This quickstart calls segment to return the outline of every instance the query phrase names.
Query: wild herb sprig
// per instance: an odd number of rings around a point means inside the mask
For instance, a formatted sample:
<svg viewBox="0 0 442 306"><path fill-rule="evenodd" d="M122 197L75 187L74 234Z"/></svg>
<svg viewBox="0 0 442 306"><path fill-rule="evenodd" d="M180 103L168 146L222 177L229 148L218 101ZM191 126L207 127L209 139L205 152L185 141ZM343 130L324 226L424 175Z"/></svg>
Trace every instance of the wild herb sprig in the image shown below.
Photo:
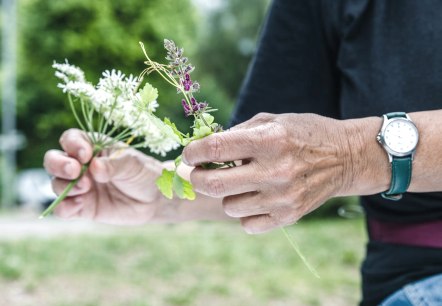
<svg viewBox="0 0 442 306"><path fill-rule="evenodd" d="M145 50L144 46L140 41L140 44L147 59L145 63L148 67L142 72L141 77L156 71L163 79L176 88L178 94L182 94L184 98L181 101L185 116L194 116L193 131L193 135L183 134L166 118L165 123L169 125L180 139L180 145L185 146L193 140L202 138L214 133L222 131L222 127L218 124L214 122L214 117L209 113L217 110L210 108L207 102L198 102L193 93L200 91L200 84L192 80L191 75L195 68L183 54L184 52L183 48L178 48L172 40L164 39L164 46L167 52L166 60L170 62L167 64L162 64L152 61ZM186 192L192 191L192 185L177 175L176 171L163 170L161 177L157 181L157 185L163 194L169 198L173 198L173 191L181 198L193 199L195 195L191 192L192 197L187 197ZM294 240L290 236L284 227L280 228L293 249L298 255L308 269L314 276L319 278L318 273L309 263ZM202 166L211 168L228 167L235 167L235 162L228 162L226 163L211 163ZM175 160L176 168L181 162L181 155Z"/></svg>
<svg viewBox="0 0 442 306"><path fill-rule="evenodd" d="M164 39L164 47L167 52L165 59L169 62L166 64L161 64L152 60L148 55L143 43L140 44L147 60L145 63L148 67L141 72L140 79L153 72L157 73L166 81L175 88L178 94L182 94L181 105L186 117L193 116L192 135L180 132L175 125L166 118L164 122L170 126L175 132L180 141L181 146L185 146L194 140L200 139L214 133L223 131L222 126L215 122L215 118L210 113L218 110L210 107L208 103L204 101L198 101L194 94L200 91L200 84L196 81L192 79L191 74L196 68L190 63L189 58L184 56L184 50L176 45L172 40ZM164 170L157 182L157 186L167 198L172 198L174 192L181 198L194 199L194 192L188 192L193 189L189 182L178 176L175 170ZM225 163L211 163L202 165L208 168L235 167L234 161ZM181 162L181 154L175 161L177 168ZM183 191L183 186L187 188Z"/></svg>

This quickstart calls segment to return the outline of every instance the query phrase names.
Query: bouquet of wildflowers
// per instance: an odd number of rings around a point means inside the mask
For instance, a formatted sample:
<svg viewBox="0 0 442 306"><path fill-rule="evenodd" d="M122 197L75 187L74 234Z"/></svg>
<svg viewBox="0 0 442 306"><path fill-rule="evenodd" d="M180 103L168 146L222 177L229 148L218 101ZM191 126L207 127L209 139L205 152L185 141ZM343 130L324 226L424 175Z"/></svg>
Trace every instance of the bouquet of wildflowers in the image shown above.
<svg viewBox="0 0 442 306"><path fill-rule="evenodd" d="M96 86L88 82L83 71L79 68L68 63L54 63L55 75L62 81L57 85L68 97L69 104L73 114L80 128L85 131L93 147L93 158L103 150L119 145L121 149L130 146L134 148L149 148L152 152L164 156L168 152L181 146L185 146L192 141L222 131L222 127L216 123L210 112L217 111L209 106L207 102L198 102L194 94L199 91L200 87L199 83L192 80L190 75L195 68L189 63L188 58L183 56L183 49L177 47L173 41L165 39L164 46L167 51L168 64L160 64L150 59L142 43L142 49L147 59L146 63L148 67L137 77L131 75L127 76L120 71L105 71ZM185 116L194 116L193 131L192 135L182 133L177 128L168 118L161 120L154 113L158 105L158 90L147 82L142 86L144 76L156 71L184 97L181 101ZM180 198L192 200L196 197L191 184L173 171L164 169L156 184L164 196L171 199L174 193ZM89 167L88 163L83 166L78 178L70 182L66 188L42 214L41 218L49 215L66 196ZM212 163L204 166L215 168L227 166L232 167L234 162L218 164ZM174 161L177 168L181 162L181 155Z"/></svg>

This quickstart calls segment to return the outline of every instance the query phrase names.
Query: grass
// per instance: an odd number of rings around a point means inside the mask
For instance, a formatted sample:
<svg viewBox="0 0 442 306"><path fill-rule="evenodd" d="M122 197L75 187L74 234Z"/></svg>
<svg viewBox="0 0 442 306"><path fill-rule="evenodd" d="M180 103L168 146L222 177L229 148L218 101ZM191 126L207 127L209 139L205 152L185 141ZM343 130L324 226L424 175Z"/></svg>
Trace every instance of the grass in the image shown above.
<svg viewBox="0 0 442 306"><path fill-rule="evenodd" d="M281 231L255 236L246 235L237 224L207 223L192 223L170 226L152 226L136 228L111 229L106 235L87 234L64 236L49 239L39 238L0 242L0 305L46 305L53 306L126 305L130 306L153 305L189 306L208 305L356 305L360 295L360 279L358 271L363 252L365 236L362 220L325 219L303 221L289 228L289 232L299 245L301 250L320 275L320 279L315 278L302 263L285 238Z"/></svg>

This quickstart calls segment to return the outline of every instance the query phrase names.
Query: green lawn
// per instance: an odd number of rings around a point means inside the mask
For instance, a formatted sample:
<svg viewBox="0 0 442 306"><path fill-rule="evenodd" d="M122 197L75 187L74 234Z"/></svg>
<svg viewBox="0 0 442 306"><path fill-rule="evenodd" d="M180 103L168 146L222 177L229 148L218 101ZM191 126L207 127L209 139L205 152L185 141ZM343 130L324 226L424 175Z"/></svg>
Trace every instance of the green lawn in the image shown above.
<svg viewBox="0 0 442 306"><path fill-rule="evenodd" d="M172 226L152 226L137 228L114 228L105 234L86 234L0 242L0 305L73 305L77 306L96 305L224 305L233 306L248 305L356 305L360 295L360 279L358 269L364 250L365 233L362 220L329 219L304 221L289 228L290 233L322 278L317 279L309 272L292 249L281 231L255 236L246 235L238 225L230 223L189 223Z"/></svg>

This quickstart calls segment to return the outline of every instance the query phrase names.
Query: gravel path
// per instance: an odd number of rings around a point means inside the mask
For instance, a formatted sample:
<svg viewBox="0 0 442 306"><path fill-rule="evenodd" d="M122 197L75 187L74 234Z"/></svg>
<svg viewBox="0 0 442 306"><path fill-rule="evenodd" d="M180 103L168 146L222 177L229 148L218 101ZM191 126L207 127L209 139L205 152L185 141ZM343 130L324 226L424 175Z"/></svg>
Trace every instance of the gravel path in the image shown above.
<svg viewBox="0 0 442 306"><path fill-rule="evenodd" d="M48 217L44 219L39 219L39 214L35 212L23 211L19 211L17 212L0 214L0 240L8 240L21 239L29 237L49 238L63 234L78 234L88 232L93 232L98 234L107 233L115 229L115 227L103 225L85 221L71 221L61 220L54 217Z"/></svg>

